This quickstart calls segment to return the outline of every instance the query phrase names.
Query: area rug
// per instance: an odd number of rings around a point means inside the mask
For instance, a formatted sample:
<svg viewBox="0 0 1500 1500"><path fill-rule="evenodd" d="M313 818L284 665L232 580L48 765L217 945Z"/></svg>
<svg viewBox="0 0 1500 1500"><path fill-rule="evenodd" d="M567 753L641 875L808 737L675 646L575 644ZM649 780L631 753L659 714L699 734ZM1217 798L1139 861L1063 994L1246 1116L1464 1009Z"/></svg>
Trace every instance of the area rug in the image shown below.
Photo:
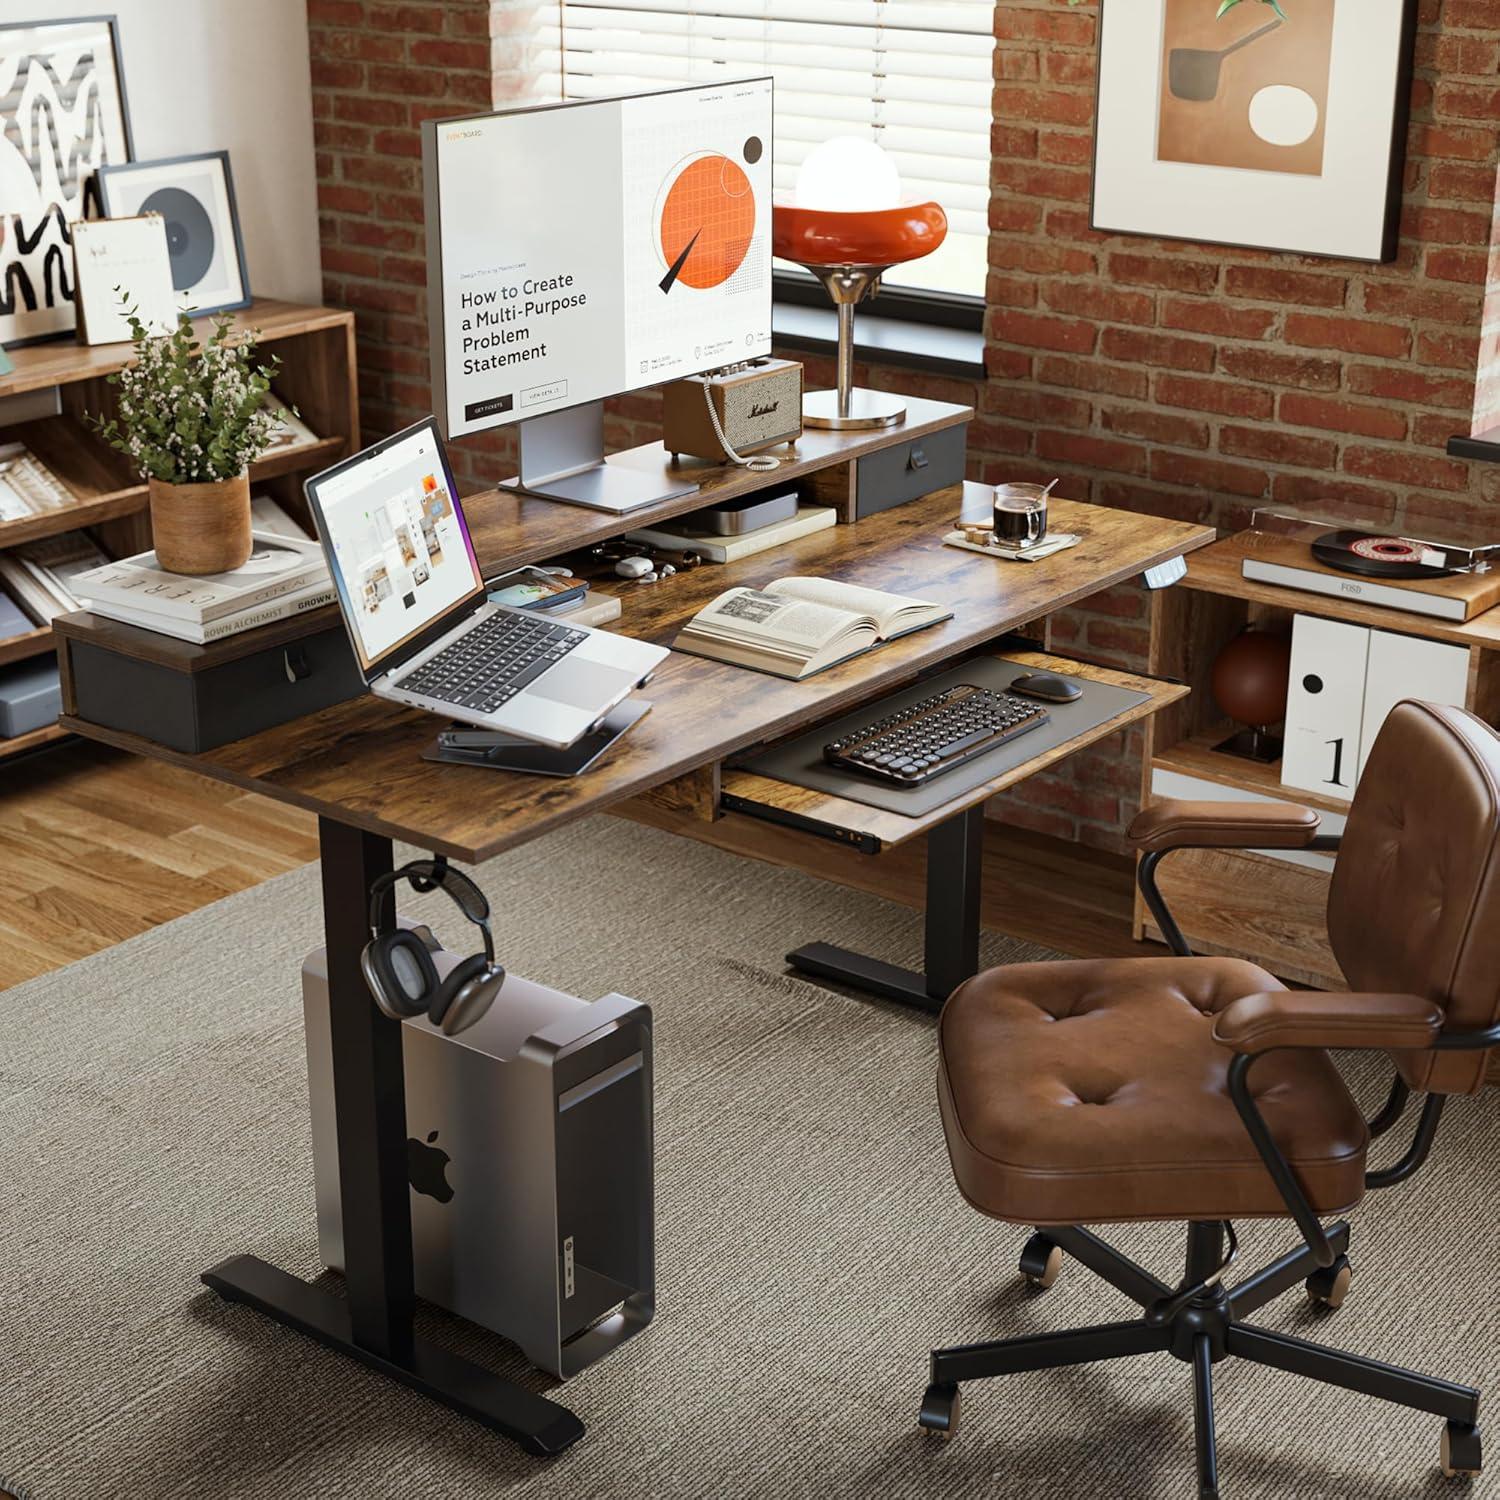
<svg viewBox="0 0 1500 1500"><path fill-rule="evenodd" d="M229 1254L249 1250L302 1275L318 1275L298 969L320 932L315 868L277 878L0 997L0 1476L36 1500L377 1500L381 1497L768 1497L1184 1498L1194 1494L1189 1370L1166 1358L978 1383L966 1392L964 1432L950 1445L931 1441L914 1425L929 1346L1129 1317L1126 1301L1075 1265L1043 1296L1024 1289L1014 1269L1024 1233L973 1214L950 1180L934 1095L935 1031L930 1019L805 982L784 969L785 950L818 937L911 965L920 955L920 918L882 900L601 818L501 858L479 872L497 908L502 955L511 969L590 997L615 989L649 1002L656 1012L659 1313L644 1335L555 1392L586 1421L588 1436L556 1461L529 1459L491 1434L205 1291L198 1273ZM1372 1196L1354 1217L1355 1288L1341 1313L1317 1316L1297 1294L1261 1313L1261 1323L1491 1387L1499 1384L1500 1095L1453 1103L1432 1164L1407 1188ZM1439 1421L1234 1362L1218 1371L1221 1459L1227 1496L1403 1500L1454 1492L1437 1474ZM1116 1230L1115 1240L1170 1281L1179 1273L1180 1230ZM437 1316L425 1325L544 1390L503 1342ZM1245 1260L1256 1265L1291 1243L1288 1225L1248 1225ZM992 936L983 956L992 965L1050 956ZM430 899L411 907L460 944L452 913Z"/></svg>

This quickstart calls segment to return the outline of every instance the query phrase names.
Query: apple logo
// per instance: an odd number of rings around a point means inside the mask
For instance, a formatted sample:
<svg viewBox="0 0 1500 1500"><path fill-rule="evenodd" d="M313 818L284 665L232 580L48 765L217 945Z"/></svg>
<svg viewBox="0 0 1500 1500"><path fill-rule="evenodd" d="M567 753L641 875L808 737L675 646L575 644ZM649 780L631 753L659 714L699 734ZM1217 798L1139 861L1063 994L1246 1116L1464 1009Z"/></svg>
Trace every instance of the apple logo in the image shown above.
<svg viewBox="0 0 1500 1500"><path fill-rule="evenodd" d="M415 1191L443 1203L451 1202L455 1190L446 1175L450 1157L447 1152L432 1144L440 1133L434 1129L428 1136L425 1144L415 1138L409 1138L407 1144L409 1182Z"/></svg>

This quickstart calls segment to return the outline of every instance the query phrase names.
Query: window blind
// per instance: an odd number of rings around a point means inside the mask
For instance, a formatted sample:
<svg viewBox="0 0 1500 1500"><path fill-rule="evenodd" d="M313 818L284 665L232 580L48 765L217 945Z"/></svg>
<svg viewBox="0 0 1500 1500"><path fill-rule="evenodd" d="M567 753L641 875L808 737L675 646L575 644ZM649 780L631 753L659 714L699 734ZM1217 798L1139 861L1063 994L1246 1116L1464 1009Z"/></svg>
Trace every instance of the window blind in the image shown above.
<svg viewBox="0 0 1500 1500"><path fill-rule="evenodd" d="M894 270L887 284L982 297L986 275L993 50L993 0L565 0L561 0L561 82L565 98L590 98L735 77L773 75L776 112L774 180L777 191L791 191L802 160L815 145L838 134L876 140L896 160L905 194L937 200L949 215L949 239L937 253Z"/></svg>

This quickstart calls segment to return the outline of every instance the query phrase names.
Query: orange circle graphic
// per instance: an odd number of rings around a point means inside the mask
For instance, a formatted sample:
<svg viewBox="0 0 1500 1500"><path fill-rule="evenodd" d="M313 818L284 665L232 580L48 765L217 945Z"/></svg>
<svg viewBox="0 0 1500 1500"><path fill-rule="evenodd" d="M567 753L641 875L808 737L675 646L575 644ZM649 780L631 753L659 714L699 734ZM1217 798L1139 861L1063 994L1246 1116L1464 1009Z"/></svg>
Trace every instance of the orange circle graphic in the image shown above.
<svg viewBox="0 0 1500 1500"><path fill-rule="evenodd" d="M658 229L661 252L669 268L692 244L676 280L700 290L720 286L739 269L748 252L755 228L756 210L752 186L741 166L719 153L696 157L684 167L672 183L663 201Z"/></svg>

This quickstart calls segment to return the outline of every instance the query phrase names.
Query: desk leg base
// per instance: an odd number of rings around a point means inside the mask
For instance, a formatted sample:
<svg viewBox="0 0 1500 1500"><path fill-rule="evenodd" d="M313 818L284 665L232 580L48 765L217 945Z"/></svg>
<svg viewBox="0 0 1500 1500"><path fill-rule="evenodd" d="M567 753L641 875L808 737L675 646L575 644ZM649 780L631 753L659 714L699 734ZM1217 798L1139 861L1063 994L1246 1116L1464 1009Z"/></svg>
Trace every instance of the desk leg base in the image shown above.
<svg viewBox="0 0 1500 1500"><path fill-rule="evenodd" d="M348 1303L250 1255L232 1257L202 1275L202 1281L224 1299L243 1304L337 1352L347 1356L499 1433L533 1455L554 1456L585 1435L582 1422L564 1407L517 1386L489 1370L426 1340L414 1337L409 1358L395 1361L353 1342Z"/></svg>
<svg viewBox="0 0 1500 1500"><path fill-rule="evenodd" d="M927 976L832 944L818 942L806 945L786 955L786 962L799 972L847 986L929 1014L938 1014L947 995L939 997L929 994Z"/></svg>

